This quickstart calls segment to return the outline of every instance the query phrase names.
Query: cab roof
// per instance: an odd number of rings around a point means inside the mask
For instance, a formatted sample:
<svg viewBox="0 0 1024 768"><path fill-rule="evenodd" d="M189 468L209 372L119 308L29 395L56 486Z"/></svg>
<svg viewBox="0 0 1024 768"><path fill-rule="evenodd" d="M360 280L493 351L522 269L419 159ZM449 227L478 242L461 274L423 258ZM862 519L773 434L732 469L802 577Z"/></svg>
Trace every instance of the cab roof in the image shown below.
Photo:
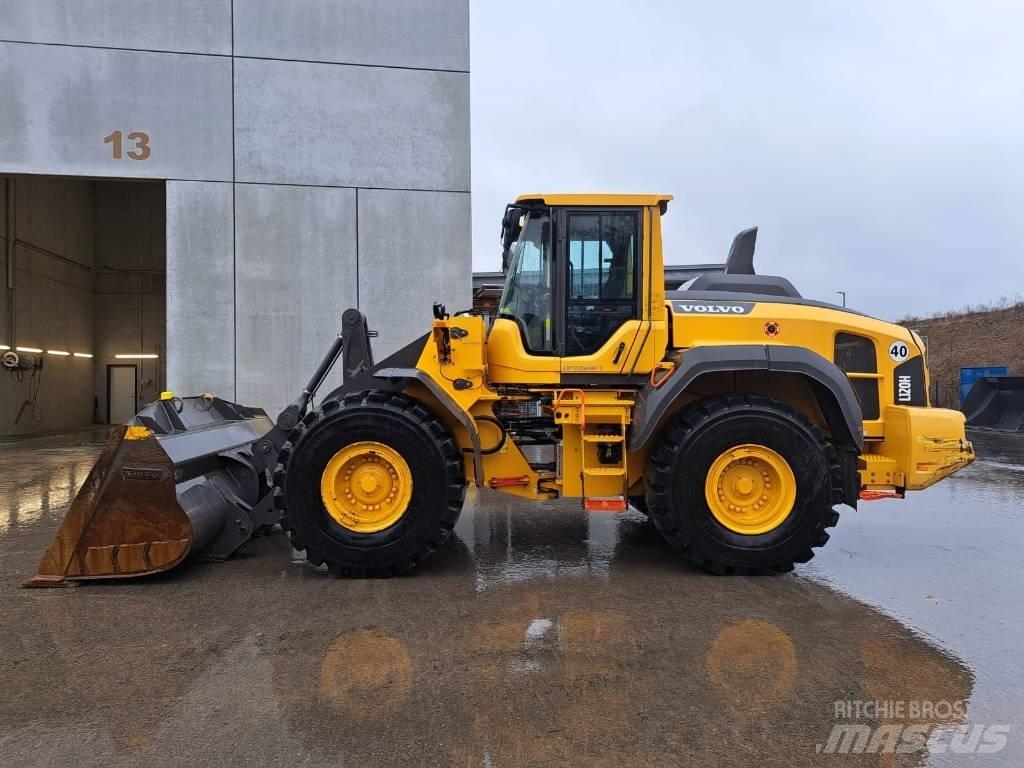
<svg viewBox="0 0 1024 768"><path fill-rule="evenodd" d="M662 194L626 194L604 193L532 193L520 195L516 200L517 203L539 201L551 206L661 206L663 211L669 201L674 199L672 195Z"/></svg>

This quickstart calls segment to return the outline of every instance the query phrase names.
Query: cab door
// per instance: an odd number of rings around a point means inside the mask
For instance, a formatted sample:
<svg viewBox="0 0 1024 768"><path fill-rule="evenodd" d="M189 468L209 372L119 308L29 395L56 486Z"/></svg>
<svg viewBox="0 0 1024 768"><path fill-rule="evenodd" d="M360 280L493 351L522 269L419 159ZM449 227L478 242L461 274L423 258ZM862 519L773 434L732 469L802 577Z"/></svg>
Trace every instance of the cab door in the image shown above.
<svg viewBox="0 0 1024 768"><path fill-rule="evenodd" d="M562 332L558 336L563 384L592 382L593 374L629 374L626 363L636 360L635 346L642 343L644 327L641 304L643 292L642 258L643 248L642 238L643 210L637 208L585 209L565 209L559 212L558 243L561 285L558 290L561 300Z"/></svg>
<svg viewBox="0 0 1024 768"><path fill-rule="evenodd" d="M523 215L521 230L514 246L503 293L499 303L498 312L488 334L486 350L489 381L493 383L527 385L558 384L560 376L560 364L556 341L556 306L561 306L557 299L558 269L550 208L531 209Z"/></svg>

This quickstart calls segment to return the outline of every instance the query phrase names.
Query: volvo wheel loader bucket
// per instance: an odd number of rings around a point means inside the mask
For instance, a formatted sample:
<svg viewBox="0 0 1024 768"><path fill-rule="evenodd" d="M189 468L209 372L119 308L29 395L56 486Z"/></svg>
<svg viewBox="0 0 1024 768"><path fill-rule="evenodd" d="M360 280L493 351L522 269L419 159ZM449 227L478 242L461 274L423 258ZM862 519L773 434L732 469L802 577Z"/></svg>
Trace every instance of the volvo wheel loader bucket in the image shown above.
<svg viewBox="0 0 1024 768"><path fill-rule="evenodd" d="M1024 375L1009 374L984 376L975 382L963 403L962 408L967 420L967 428L1017 432L1024 432Z"/></svg>
<svg viewBox="0 0 1024 768"><path fill-rule="evenodd" d="M146 407L126 424L115 429L40 562L37 575L25 582L25 586L60 586L81 580L134 577L171 569L193 554L221 560L234 552L257 531L268 528L278 520L271 501L268 465L276 456L275 446L265 437L274 427L264 411L240 406L210 396L163 399Z"/></svg>

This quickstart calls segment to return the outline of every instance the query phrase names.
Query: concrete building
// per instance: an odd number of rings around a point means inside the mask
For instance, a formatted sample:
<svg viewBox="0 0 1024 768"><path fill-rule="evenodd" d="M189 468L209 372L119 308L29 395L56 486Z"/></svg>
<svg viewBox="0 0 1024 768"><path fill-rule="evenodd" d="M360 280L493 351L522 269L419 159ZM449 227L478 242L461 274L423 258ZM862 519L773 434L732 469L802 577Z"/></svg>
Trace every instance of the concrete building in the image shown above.
<svg viewBox="0 0 1024 768"><path fill-rule="evenodd" d="M153 399L164 388L183 393L209 392L276 413L302 386L338 329L342 310L356 305L368 315L379 357L424 331L434 300L462 308L471 304L468 0L94 0L0 0L0 256L5 290L0 291L0 345L43 350L35 421L31 377L0 371L0 434L66 429L118 419L130 405Z"/></svg>

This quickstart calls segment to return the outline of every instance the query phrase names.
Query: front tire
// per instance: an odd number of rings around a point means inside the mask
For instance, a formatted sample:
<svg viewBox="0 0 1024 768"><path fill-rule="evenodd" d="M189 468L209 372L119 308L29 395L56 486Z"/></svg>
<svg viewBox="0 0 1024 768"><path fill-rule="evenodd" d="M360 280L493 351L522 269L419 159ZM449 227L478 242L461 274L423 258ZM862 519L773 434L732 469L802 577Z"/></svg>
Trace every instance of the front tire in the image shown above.
<svg viewBox="0 0 1024 768"><path fill-rule="evenodd" d="M756 395L713 396L688 406L666 430L659 445L652 453L646 477L649 516L665 539L691 562L713 573L757 574L792 571L794 563L808 562L829 537L826 529L836 524L840 515L832 507L847 498L848 479L836 451L820 430L799 412L779 401Z"/></svg>
<svg viewBox="0 0 1024 768"><path fill-rule="evenodd" d="M447 540L461 511L466 489L461 456L445 425L418 402L402 394L388 391L365 391L326 401L295 428L281 452L275 475L275 501L283 513L282 527L289 532L294 549L302 550L313 565L325 565L332 574L349 577L385 577L408 571L429 557Z"/></svg>

